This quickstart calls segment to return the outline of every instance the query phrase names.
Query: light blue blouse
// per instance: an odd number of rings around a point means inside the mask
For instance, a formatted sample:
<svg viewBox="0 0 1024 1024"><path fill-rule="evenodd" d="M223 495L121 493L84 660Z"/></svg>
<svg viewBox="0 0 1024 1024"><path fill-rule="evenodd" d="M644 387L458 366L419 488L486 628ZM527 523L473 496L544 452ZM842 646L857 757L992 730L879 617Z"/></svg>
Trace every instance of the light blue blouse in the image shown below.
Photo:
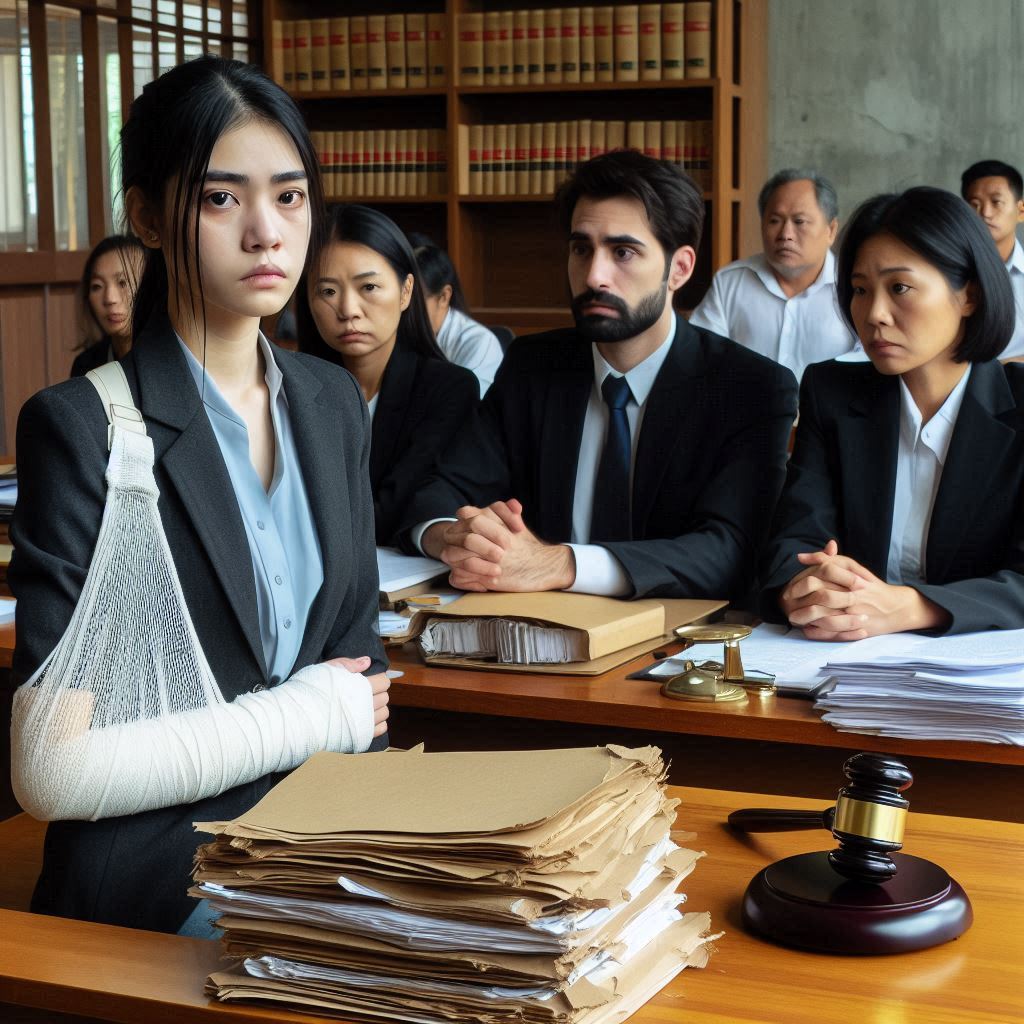
<svg viewBox="0 0 1024 1024"><path fill-rule="evenodd" d="M252 558L260 632L269 679L272 686L289 677L303 638L310 608L323 582L322 554L295 444L287 399L282 386L283 378L268 342L260 333L259 346L265 362L275 443L275 459L271 487L266 491L251 460L247 427L185 344L178 338L200 394L227 468L243 520Z"/></svg>

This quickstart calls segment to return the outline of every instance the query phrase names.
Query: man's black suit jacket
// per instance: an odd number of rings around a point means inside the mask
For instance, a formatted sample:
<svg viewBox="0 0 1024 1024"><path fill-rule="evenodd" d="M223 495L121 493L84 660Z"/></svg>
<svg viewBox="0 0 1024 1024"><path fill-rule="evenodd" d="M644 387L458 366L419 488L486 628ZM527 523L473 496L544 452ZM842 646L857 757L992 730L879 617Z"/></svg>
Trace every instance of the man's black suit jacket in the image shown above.
<svg viewBox="0 0 1024 1024"><path fill-rule="evenodd" d="M649 396L640 429L633 475L633 538L601 543L621 562L631 582L630 596L745 598L785 474L787 440L796 411L797 387L791 371L726 339L677 318L676 334ZM404 527L447 515L466 502L481 506L514 496L523 503L526 522L542 539L559 544L570 541L576 469L587 405L595 385L592 347L571 328L515 340L481 406L478 428L464 431L450 449L436 478L411 501Z"/></svg>
<svg viewBox="0 0 1024 1024"><path fill-rule="evenodd" d="M166 317L160 317L144 332L122 364L154 445L160 516L199 641L226 700L269 684L261 642L251 555L240 512L225 463L184 356ZM13 666L18 683L33 673L65 633L86 577L104 511L108 424L96 391L88 379L76 378L39 392L23 406L18 425L19 498L11 531L14 549L8 580L18 601L18 634ZM387 665L377 631L378 586L368 473L369 423L365 402L351 374L312 357L275 349L297 448L322 551L324 583L313 603L294 670L334 657L371 655L371 673ZM176 931L196 903L186 895L197 837L192 821L234 818L262 798L276 779L269 776L199 803L95 822L55 822L47 830L43 869L32 906L40 912L156 930Z"/></svg>
<svg viewBox="0 0 1024 1024"><path fill-rule="evenodd" d="M799 425L787 480L765 556L760 612L765 619L782 621L778 598L786 583L804 568L795 558L798 552L820 550L830 538L837 539L839 549L885 580L892 524L899 437L900 393L898 377L881 375L871 364L832 361L809 366L802 379ZM990 362L972 366L935 499L926 545L924 582L915 588L952 615L949 633L1024 627L1024 365Z"/></svg>
<svg viewBox="0 0 1024 1024"><path fill-rule="evenodd" d="M471 371L442 359L425 357L396 346L390 358L382 381L372 425L372 440L369 469L373 493L377 543L383 546L394 545L409 499L432 474L455 434L471 420L479 401L479 384Z"/></svg>

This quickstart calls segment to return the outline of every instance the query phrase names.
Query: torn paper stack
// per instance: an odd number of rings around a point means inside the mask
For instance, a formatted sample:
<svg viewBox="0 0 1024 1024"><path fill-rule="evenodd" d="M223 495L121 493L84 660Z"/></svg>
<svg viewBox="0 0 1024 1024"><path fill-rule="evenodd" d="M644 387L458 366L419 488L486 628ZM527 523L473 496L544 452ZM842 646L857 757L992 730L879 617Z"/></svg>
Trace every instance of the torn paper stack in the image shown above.
<svg viewBox="0 0 1024 1024"><path fill-rule="evenodd" d="M832 689L815 703L825 720L844 731L911 739L958 740L1024 745L1024 630L977 633L935 638L900 634L902 649L896 650L897 637L877 638L890 644L876 647L871 657L830 661L822 671L833 680Z"/></svg>
<svg viewBox="0 0 1024 1024"><path fill-rule="evenodd" d="M622 1021L687 966L703 966L708 958L709 914L680 912L679 885L703 854L677 846L671 837L677 802L666 796L661 751L610 746L570 750L462 753L387 752L354 756L318 753L240 819L197 825L217 838L197 851L194 895L207 897L221 914L225 948L234 965L209 977L207 991L219 1000L262 1000L361 1021L401 1020L433 1024L476 1021L515 1024L599 1024Z"/></svg>

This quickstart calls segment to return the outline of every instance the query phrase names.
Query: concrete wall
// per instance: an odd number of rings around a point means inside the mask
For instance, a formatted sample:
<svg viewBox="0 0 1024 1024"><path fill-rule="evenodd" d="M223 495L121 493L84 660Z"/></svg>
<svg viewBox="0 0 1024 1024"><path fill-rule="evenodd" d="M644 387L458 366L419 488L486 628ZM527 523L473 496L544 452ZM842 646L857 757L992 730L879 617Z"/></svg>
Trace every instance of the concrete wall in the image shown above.
<svg viewBox="0 0 1024 1024"><path fill-rule="evenodd" d="M769 0L768 166L773 170L800 164L818 168L833 180L839 192L843 220L860 201L876 193L925 183L958 191L960 172L977 159L996 158L1024 168L1024 0Z"/></svg>

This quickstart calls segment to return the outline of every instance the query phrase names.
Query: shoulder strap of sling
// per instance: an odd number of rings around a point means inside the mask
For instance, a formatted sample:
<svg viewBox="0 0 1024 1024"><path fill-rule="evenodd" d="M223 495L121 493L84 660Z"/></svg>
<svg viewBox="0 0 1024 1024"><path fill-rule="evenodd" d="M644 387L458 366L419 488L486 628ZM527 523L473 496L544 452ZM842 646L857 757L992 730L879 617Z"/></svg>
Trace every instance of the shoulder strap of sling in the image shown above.
<svg viewBox="0 0 1024 1024"><path fill-rule="evenodd" d="M108 420L108 451L112 444L114 426L131 432L145 435L147 432L142 415L134 403L123 367L115 360L89 371L85 374L98 392Z"/></svg>

